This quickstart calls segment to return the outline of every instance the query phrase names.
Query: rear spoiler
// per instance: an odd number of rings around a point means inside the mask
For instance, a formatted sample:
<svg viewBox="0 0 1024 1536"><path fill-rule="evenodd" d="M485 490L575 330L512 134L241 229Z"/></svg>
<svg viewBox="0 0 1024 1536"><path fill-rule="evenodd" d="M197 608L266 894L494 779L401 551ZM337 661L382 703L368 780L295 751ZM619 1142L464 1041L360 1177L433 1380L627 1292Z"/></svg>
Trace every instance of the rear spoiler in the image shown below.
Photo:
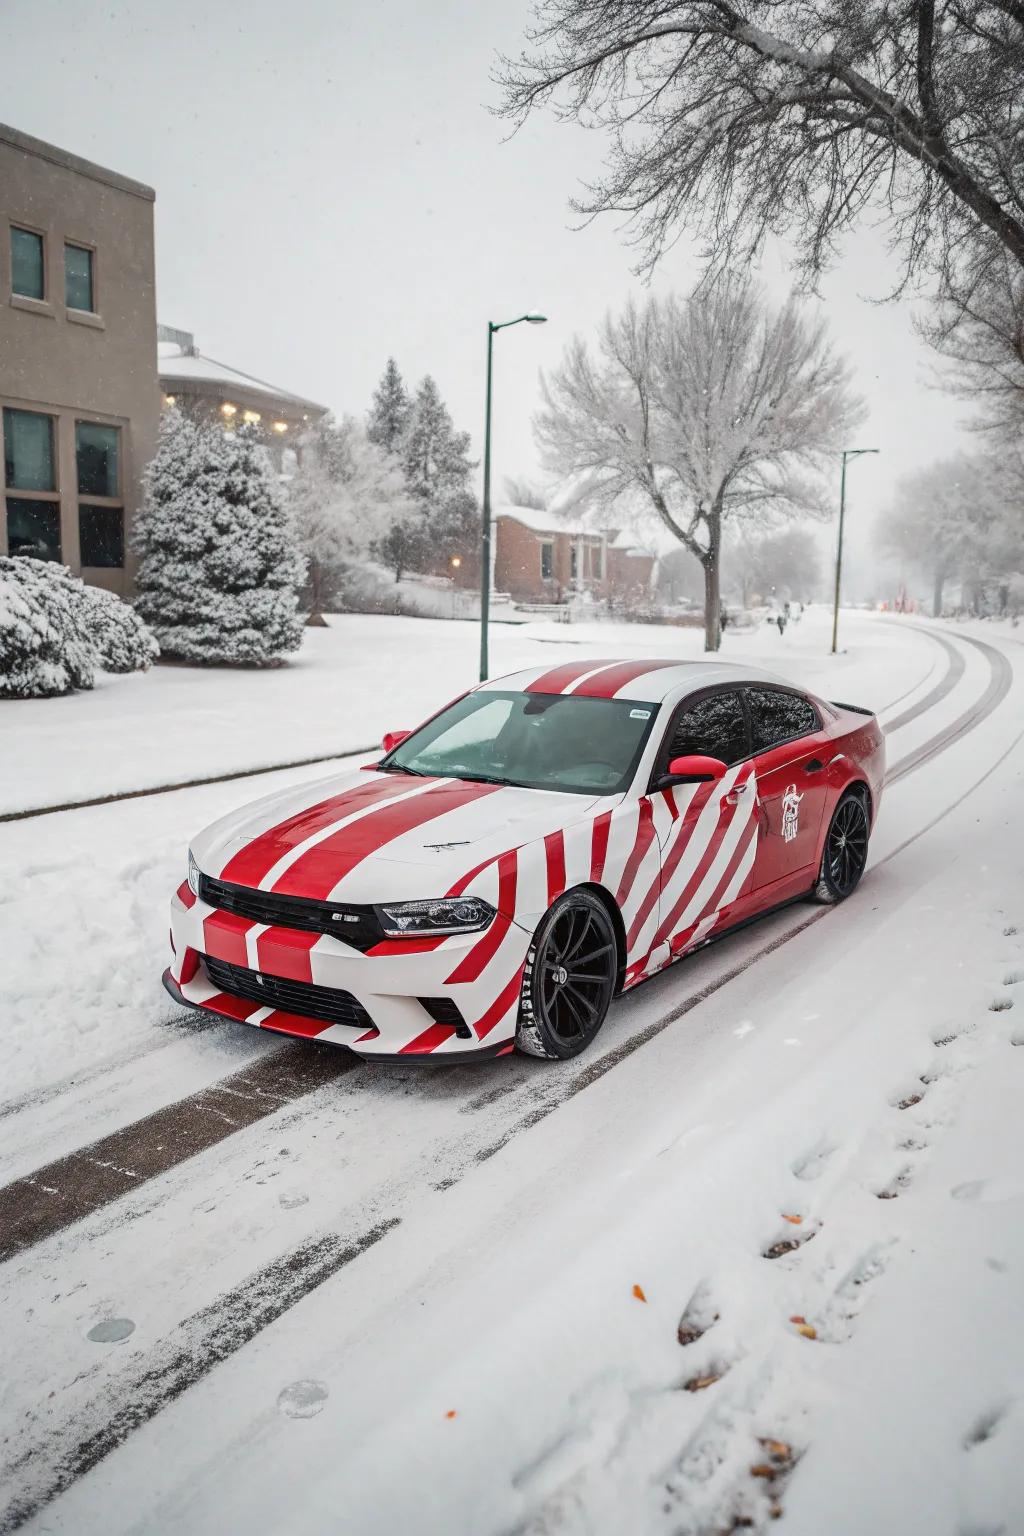
<svg viewBox="0 0 1024 1536"><path fill-rule="evenodd" d="M865 707L837 701L829 701L834 708L861 714L866 716L873 717L875 712Z"/></svg>

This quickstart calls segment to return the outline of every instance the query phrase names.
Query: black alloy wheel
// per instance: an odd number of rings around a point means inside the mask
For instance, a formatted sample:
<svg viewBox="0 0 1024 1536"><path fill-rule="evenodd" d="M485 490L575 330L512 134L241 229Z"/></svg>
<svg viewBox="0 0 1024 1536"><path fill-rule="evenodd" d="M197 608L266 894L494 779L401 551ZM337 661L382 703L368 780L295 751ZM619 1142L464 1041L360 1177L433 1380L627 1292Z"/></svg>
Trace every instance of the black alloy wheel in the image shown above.
<svg viewBox="0 0 1024 1536"><path fill-rule="evenodd" d="M841 800L835 811L826 836L820 873L815 893L819 900L832 904L847 899L859 882L866 864L870 828L866 801L861 793L851 792Z"/></svg>
<svg viewBox="0 0 1024 1536"><path fill-rule="evenodd" d="M548 1058L565 1059L577 1055L589 1045L602 1026L615 989L618 963L617 943L611 918L601 900L589 891L582 889L568 892L556 901L539 925L525 965L516 1045L527 1054Z"/></svg>

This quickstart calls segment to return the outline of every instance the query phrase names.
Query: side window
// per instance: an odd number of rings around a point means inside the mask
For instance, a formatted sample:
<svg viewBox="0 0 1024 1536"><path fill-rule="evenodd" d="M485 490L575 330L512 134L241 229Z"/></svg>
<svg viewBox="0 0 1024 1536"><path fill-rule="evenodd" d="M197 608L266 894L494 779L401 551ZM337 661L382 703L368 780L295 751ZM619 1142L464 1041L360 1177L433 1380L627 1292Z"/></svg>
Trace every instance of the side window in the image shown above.
<svg viewBox="0 0 1024 1536"><path fill-rule="evenodd" d="M673 726L667 759L688 755L705 755L717 758L729 765L747 756L749 752L745 714L739 690L710 694L679 714Z"/></svg>
<svg viewBox="0 0 1024 1536"><path fill-rule="evenodd" d="M747 696L751 719L752 752L764 752L776 744L813 731L821 727L817 712L808 700L799 696L770 689L748 689Z"/></svg>

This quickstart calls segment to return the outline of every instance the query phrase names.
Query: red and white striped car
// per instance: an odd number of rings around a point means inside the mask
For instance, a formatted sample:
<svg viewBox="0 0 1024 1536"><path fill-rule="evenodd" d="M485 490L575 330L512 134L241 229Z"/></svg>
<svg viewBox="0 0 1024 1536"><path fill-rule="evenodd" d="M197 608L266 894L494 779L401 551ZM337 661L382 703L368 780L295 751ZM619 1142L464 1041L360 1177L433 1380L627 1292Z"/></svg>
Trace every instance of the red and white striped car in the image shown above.
<svg viewBox="0 0 1024 1536"><path fill-rule="evenodd" d="M574 1056L596 1036L613 998L722 932L799 897L842 900L859 882L884 782L884 738L871 712L824 701L765 675L716 664L652 660L575 662L480 684L411 733L389 735L380 762L326 781L282 791L224 818L194 839L187 876L172 900L172 962L164 983L178 1001L274 1031L341 1043L363 1056L445 1061L522 1050L549 1058Z"/></svg>

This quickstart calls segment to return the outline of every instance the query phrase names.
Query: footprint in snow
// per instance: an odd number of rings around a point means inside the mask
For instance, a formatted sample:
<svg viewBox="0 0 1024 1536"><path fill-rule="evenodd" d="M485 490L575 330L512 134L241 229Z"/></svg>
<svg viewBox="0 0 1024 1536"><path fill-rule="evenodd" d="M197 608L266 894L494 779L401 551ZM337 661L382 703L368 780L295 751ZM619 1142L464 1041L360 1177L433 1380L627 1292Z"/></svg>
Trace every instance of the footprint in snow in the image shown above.
<svg viewBox="0 0 1024 1536"><path fill-rule="evenodd" d="M1024 1181L1000 1178L969 1181L952 1188L951 1195L956 1199L979 1204L1002 1204L1024 1199Z"/></svg>
<svg viewBox="0 0 1024 1536"><path fill-rule="evenodd" d="M279 1203L283 1209L289 1210L298 1208L308 1203L309 1195L299 1192L298 1193L286 1194L282 1193L279 1197Z"/></svg>
<svg viewBox="0 0 1024 1536"><path fill-rule="evenodd" d="M315 1416L321 1412L329 1395L329 1390L325 1382L309 1379L301 1379L285 1387L278 1395L277 1404L279 1411L285 1416L298 1419L307 1419Z"/></svg>
<svg viewBox="0 0 1024 1536"><path fill-rule="evenodd" d="M813 1181L820 1177L826 1165L837 1149L835 1145L827 1144L820 1144L802 1155L793 1163L791 1171L795 1177L803 1181Z"/></svg>

